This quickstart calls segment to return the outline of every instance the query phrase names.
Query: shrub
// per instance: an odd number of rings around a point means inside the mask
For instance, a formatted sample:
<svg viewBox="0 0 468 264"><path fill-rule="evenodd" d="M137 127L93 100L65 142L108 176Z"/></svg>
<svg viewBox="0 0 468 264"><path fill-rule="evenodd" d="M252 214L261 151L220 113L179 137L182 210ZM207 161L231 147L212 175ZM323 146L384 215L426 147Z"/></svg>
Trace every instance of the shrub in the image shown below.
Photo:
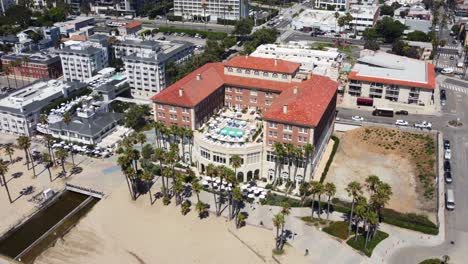
<svg viewBox="0 0 468 264"><path fill-rule="evenodd" d="M323 228L322 230L327 233L331 235L339 238L343 240L346 240L348 237L348 223L344 221L337 221L339 222L334 222L327 227Z"/></svg>
<svg viewBox="0 0 468 264"><path fill-rule="evenodd" d="M367 248L365 248L365 239L366 241L365 235L358 235L357 241L356 239L355 241L354 237L350 238L347 242L347 244L356 249L362 252L367 256L370 257L372 254L373 249L382 241L388 237L389 235L386 233L381 231L377 231L375 235L372 239L370 237L367 246Z"/></svg>
<svg viewBox="0 0 468 264"><path fill-rule="evenodd" d="M323 183L325 179L334 157L337 151L340 141L336 136L333 136L331 137L334 142L331 154L322 173L320 180L321 183Z"/></svg>
<svg viewBox="0 0 468 264"><path fill-rule="evenodd" d="M438 258L430 258L432 259L427 259L419 263L420 264L442 264L442 260Z"/></svg>

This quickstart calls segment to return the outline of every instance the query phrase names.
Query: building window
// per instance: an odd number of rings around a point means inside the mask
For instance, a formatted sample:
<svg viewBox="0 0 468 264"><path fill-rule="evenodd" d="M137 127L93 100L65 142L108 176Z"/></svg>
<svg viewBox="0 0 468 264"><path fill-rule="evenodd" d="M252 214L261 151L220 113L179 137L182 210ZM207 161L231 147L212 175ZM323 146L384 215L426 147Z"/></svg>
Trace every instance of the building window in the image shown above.
<svg viewBox="0 0 468 264"><path fill-rule="evenodd" d="M242 73L242 69L238 68L236 70L237 73Z"/></svg>
<svg viewBox="0 0 468 264"><path fill-rule="evenodd" d="M273 93L269 92L266 92L265 95L265 97L270 98L274 97L273 96Z"/></svg>
<svg viewBox="0 0 468 264"><path fill-rule="evenodd" d="M292 126L290 125L284 125L284 130L287 131L292 131Z"/></svg>
<svg viewBox="0 0 468 264"><path fill-rule="evenodd" d="M232 90L232 88L230 87L226 87L226 92L231 92Z"/></svg>
<svg viewBox="0 0 468 264"><path fill-rule="evenodd" d="M299 133L303 133L306 134L307 133L307 129L302 127L299 128Z"/></svg>
<svg viewBox="0 0 468 264"><path fill-rule="evenodd" d="M267 72L263 72L263 76L266 77L270 76L269 75L269 73Z"/></svg>
<svg viewBox="0 0 468 264"><path fill-rule="evenodd" d="M273 73L272 76L274 78L278 78L278 74L277 73Z"/></svg>
<svg viewBox="0 0 468 264"><path fill-rule="evenodd" d="M267 100L265 101L265 105L271 105L271 101Z"/></svg>
<svg viewBox="0 0 468 264"><path fill-rule="evenodd" d="M163 110L164 108L164 106L162 105L158 105L158 109Z"/></svg>
<svg viewBox="0 0 468 264"><path fill-rule="evenodd" d="M257 98L250 98L250 103L257 103Z"/></svg>
<svg viewBox="0 0 468 264"><path fill-rule="evenodd" d="M273 128L276 129L277 127L277 123L271 122L269 124L269 128Z"/></svg>
<svg viewBox="0 0 468 264"><path fill-rule="evenodd" d="M171 113L172 112L176 112L176 107L172 106L170 108Z"/></svg>
<svg viewBox="0 0 468 264"><path fill-rule="evenodd" d="M242 89L240 88L236 88L236 93L242 93Z"/></svg>
<svg viewBox="0 0 468 264"><path fill-rule="evenodd" d="M250 93L251 96L257 96L257 94L258 94L256 90L251 90Z"/></svg>
<svg viewBox="0 0 468 264"><path fill-rule="evenodd" d="M183 108L182 113L189 113L189 108Z"/></svg>
<svg viewBox="0 0 468 264"><path fill-rule="evenodd" d="M287 77L287 74L282 74L282 79L287 79L288 75Z"/></svg>
<svg viewBox="0 0 468 264"><path fill-rule="evenodd" d="M236 96L236 101L242 101L242 96Z"/></svg>
<svg viewBox="0 0 468 264"><path fill-rule="evenodd" d="M205 158L206 159L210 160L210 153L207 151L203 149L201 149L201 156Z"/></svg>
<svg viewBox="0 0 468 264"><path fill-rule="evenodd" d="M246 71L245 69L245 74L250 75L251 71L247 69Z"/></svg>
<svg viewBox="0 0 468 264"><path fill-rule="evenodd" d="M259 71L254 71L254 75L258 76L259 75Z"/></svg>
<svg viewBox="0 0 468 264"><path fill-rule="evenodd" d="M283 139L286 140L292 140L292 135L290 134L283 134Z"/></svg>
<svg viewBox="0 0 468 264"><path fill-rule="evenodd" d="M173 120L177 120L177 115L171 114L170 115L170 119Z"/></svg>
<svg viewBox="0 0 468 264"><path fill-rule="evenodd" d="M233 68L232 67L228 67L228 72L233 72Z"/></svg>
<svg viewBox="0 0 468 264"><path fill-rule="evenodd" d="M260 152L255 152L257 153L253 153L247 154L247 164L254 164L260 162Z"/></svg>

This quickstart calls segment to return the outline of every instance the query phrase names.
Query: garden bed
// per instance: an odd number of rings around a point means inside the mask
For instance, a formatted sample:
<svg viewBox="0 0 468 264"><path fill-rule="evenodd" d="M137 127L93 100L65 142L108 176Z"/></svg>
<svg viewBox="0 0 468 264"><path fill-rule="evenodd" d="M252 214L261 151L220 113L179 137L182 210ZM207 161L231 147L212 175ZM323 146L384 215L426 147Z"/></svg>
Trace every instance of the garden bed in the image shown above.
<svg viewBox="0 0 468 264"><path fill-rule="evenodd" d="M386 239L389 235L386 233L381 231L377 231L374 237L368 241L367 248L365 248L365 242L366 238L364 233L364 235L358 235L357 239L355 241L355 237L350 238L347 242L347 244L355 249L360 251L364 253L366 256L371 257L373 251L376 246L382 241Z"/></svg>

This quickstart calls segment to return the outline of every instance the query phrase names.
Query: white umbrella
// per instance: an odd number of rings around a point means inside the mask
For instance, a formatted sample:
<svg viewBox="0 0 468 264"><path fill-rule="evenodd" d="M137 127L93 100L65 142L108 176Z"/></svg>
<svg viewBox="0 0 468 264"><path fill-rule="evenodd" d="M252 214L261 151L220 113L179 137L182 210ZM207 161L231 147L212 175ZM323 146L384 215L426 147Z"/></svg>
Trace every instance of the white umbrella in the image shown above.
<svg viewBox="0 0 468 264"><path fill-rule="evenodd" d="M218 184L217 183L213 183L213 186L216 187L217 187Z"/></svg>
<svg viewBox="0 0 468 264"><path fill-rule="evenodd" d="M62 148L67 149L71 148L70 147L66 145Z"/></svg>
<svg viewBox="0 0 468 264"><path fill-rule="evenodd" d="M229 183L228 186L231 187L232 187L232 183Z"/></svg>
<svg viewBox="0 0 468 264"><path fill-rule="evenodd" d="M241 191L242 190L246 190L248 187L245 185L241 185L243 186L240 186Z"/></svg>
<svg viewBox="0 0 468 264"><path fill-rule="evenodd" d="M255 193L253 194L259 194L261 192L257 189L256 188L253 192Z"/></svg>
<svg viewBox="0 0 468 264"><path fill-rule="evenodd" d="M204 181L206 180L202 181L203 186L204 185L208 185L208 181Z"/></svg>
<svg viewBox="0 0 468 264"><path fill-rule="evenodd" d="M266 196L262 194L262 195L259 196L260 199L265 199L266 197Z"/></svg>
<svg viewBox="0 0 468 264"><path fill-rule="evenodd" d="M268 192L265 191L261 192L261 195L267 195L267 193Z"/></svg>
<svg viewBox="0 0 468 264"><path fill-rule="evenodd" d="M210 176L206 176L203 178L207 181L212 181L212 178Z"/></svg>
<svg viewBox="0 0 468 264"><path fill-rule="evenodd" d="M250 194L246 197L250 198L254 198L255 196L252 194Z"/></svg>
<svg viewBox="0 0 468 264"><path fill-rule="evenodd" d="M221 179L217 178L216 178L215 182L218 183L222 182L221 181Z"/></svg>

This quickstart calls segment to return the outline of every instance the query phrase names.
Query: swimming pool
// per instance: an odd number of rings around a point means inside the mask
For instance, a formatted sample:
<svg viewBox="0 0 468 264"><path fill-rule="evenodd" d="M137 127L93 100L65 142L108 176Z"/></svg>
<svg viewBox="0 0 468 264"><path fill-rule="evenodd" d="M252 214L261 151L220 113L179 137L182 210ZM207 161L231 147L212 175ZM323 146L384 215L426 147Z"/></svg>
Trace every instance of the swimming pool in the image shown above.
<svg viewBox="0 0 468 264"><path fill-rule="evenodd" d="M244 134L245 133L243 129L236 128L230 127L225 127L219 131L219 134L224 135L228 135L236 137L242 137Z"/></svg>
<svg viewBox="0 0 468 264"><path fill-rule="evenodd" d="M115 75L110 78L112 81L115 80L121 80L125 78L126 76L123 74L117 74Z"/></svg>

